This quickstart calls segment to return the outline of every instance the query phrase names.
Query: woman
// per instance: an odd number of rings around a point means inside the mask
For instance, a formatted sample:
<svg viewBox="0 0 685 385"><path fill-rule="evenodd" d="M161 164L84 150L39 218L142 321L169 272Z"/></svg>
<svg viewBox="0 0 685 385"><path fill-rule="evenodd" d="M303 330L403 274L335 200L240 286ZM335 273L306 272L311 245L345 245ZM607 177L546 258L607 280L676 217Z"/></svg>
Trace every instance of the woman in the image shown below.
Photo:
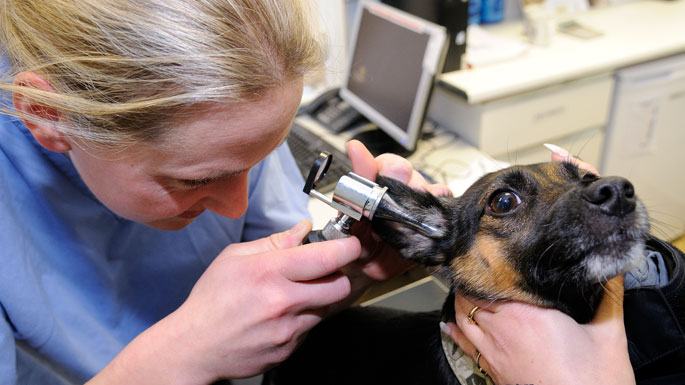
<svg viewBox="0 0 685 385"><path fill-rule="evenodd" d="M310 228L301 179L284 141L301 97L303 76L318 65L323 54L299 1L31 1L2 1L2 43L10 59L12 80L1 85L7 96L1 130L3 235L0 340L0 383L45 383L82 381L136 383L210 382L217 379L250 376L287 357L308 330L342 300L351 301L374 279L383 279L408 267L386 252L372 261L355 238L298 247ZM422 182L404 160L388 156L375 161L358 142L349 147L357 171L371 178L381 171L415 184ZM345 267L352 280L336 272L362 255L366 262Z"/></svg>
<svg viewBox="0 0 685 385"><path fill-rule="evenodd" d="M385 279L408 268L392 251L375 244L368 232L358 231L358 237L301 246L301 241L310 229L301 178L283 141L300 100L304 75L319 65L322 54L303 6L296 0L132 0L109 2L102 0L1 0L0 42L8 59L6 80L1 87L6 98L0 123L0 164L2 269L0 276L0 383L202 383L257 374L288 357L310 328L331 312L353 301L374 280ZM374 159L359 142L347 146L355 172L372 179L378 172L441 195L445 187L428 185L404 160L390 155Z"/></svg>

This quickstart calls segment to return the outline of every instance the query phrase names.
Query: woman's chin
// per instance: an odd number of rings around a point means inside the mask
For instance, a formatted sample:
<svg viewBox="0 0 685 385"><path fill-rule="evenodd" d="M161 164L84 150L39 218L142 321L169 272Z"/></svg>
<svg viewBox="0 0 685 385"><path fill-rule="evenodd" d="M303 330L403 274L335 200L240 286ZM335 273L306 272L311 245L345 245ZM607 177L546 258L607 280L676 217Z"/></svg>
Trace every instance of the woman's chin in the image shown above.
<svg viewBox="0 0 685 385"><path fill-rule="evenodd" d="M143 223L146 225L153 228L161 230L172 231L178 230L182 229L192 223L195 218L188 218L174 217Z"/></svg>

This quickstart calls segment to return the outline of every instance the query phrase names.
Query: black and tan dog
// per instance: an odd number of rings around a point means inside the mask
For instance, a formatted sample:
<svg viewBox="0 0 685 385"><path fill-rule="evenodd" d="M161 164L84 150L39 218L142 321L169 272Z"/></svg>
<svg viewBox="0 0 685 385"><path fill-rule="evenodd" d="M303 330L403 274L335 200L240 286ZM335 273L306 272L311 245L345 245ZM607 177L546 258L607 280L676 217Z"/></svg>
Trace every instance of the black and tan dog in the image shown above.
<svg viewBox="0 0 685 385"><path fill-rule="evenodd" d="M683 254L668 244L650 237L647 213L628 180L618 177L601 177L581 170L572 163L544 163L528 166L516 166L485 175L458 198L437 197L413 190L397 181L379 178L377 183L388 186L392 197L423 222L443 230L442 236L431 238L392 222L374 223L374 230L386 241L398 249L402 256L432 269L451 282L452 290L441 313L406 313L380 308L353 308L327 320L313 330L307 340L289 360L265 375L265 384L459 384L445 356L438 326L439 319L454 319L453 293L457 292L480 299L521 301L561 310L581 323L590 321L604 293L603 285L608 279L645 264L646 250L655 250L663 257L670 279L666 285L627 290L624 305L630 355L638 382L653 383L659 377L668 384L685 383L685 266ZM483 379L474 377L465 381L477 383Z"/></svg>

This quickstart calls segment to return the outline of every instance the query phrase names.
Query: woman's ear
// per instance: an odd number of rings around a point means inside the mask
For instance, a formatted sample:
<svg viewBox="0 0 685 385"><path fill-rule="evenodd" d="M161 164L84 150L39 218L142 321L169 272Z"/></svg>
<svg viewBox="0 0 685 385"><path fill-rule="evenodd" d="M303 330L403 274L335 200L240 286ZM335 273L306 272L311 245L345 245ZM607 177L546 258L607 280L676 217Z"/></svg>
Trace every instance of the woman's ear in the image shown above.
<svg viewBox="0 0 685 385"><path fill-rule="evenodd" d="M40 144L47 149L56 152L66 152L71 150L71 144L55 127L46 121L52 121L56 122L60 120L61 115L58 110L41 105L20 93L16 92L13 95L13 101L15 109L21 113L36 117L36 119L21 119L24 123L36 140ZM54 92L54 90L44 78L32 72L22 72L15 76L14 81L14 85L29 87L48 92Z"/></svg>

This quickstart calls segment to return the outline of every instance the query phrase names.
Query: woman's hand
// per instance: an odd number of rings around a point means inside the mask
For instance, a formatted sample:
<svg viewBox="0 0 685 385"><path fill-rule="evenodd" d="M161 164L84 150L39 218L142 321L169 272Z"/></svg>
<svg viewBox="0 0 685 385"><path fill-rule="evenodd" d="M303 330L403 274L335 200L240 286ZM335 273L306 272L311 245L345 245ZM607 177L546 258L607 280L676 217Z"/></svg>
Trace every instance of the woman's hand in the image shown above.
<svg viewBox="0 0 685 385"><path fill-rule="evenodd" d="M567 161L571 162L575 164L580 168L590 172L594 174L599 175L598 170L593 166L577 158L572 156L568 151L556 145L552 144L545 144L545 146L552 152L551 159L556 162Z"/></svg>
<svg viewBox="0 0 685 385"><path fill-rule="evenodd" d="M353 293L347 302L355 301L372 282L386 280L402 273L410 268L413 264L401 258L397 252L378 238L372 231L370 222L365 219L353 226L353 234L360 239L362 246L361 256L359 260L342 270L351 280ZM417 189L426 190L435 195L453 195L447 186L436 184L429 184L421 174L414 169L409 161L399 156L391 154L383 154L375 158L360 141L352 140L347 145L347 150L355 173L373 181L378 174L395 179Z"/></svg>
<svg viewBox="0 0 685 385"><path fill-rule="evenodd" d="M302 221L288 231L255 241L230 245L215 259L195 285L186 301L176 311L141 334L95 378L92 382L138 384L209 383L221 378L236 378L253 376L286 359L300 343L308 331L328 314L329 306L339 302L350 295L350 280L338 271L356 260L361 252L359 241L354 237L305 245L299 244L311 229L310 221Z"/></svg>
<svg viewBox="0 0 685 385"><path fill-rule="evenodd" d="M565 314L557 310L540 308L532 305L514 302L493 302L473 301L461 296L455 298L456 324L450 322L446 325L450 335L459 346L475 360L480 352L481 356L478 363L497 384L552 384L556 385L575 384L634 384L635 380L628 355L627 342L623 321L623 277L617 277L607 282L605 295L591 323L582 326ZM473 316L474 323L470 323L466 318L475 305L480 306Z"/></svg>

